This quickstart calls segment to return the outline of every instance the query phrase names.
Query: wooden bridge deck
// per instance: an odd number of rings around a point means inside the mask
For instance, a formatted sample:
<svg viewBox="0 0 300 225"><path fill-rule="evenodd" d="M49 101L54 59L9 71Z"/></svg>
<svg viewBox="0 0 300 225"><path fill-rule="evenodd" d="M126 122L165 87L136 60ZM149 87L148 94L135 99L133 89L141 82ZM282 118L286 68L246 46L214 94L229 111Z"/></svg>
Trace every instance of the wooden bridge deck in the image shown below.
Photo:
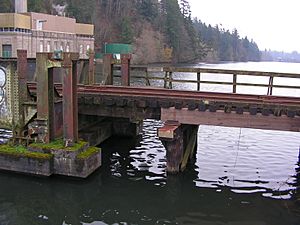
<svg viewBox="0 0 300 225"><path fill-rule="evenodd" d="M262 95L256 95L229 93L201 92L195 91L186 91L144 87L126 87L114 86L78 85L79 114L88 115L94 115L106 117L117 117L128 118L132 120L137 120L149 118L155 119L176 121L183 124L200 125L209 125L251 128L290 131L300 131L300 98L296 97L286 97ZM36 91L36 87L34 83L28 83L29 91L34 95ZM59 94L63 90L59 83L56 87Z"/></svg>

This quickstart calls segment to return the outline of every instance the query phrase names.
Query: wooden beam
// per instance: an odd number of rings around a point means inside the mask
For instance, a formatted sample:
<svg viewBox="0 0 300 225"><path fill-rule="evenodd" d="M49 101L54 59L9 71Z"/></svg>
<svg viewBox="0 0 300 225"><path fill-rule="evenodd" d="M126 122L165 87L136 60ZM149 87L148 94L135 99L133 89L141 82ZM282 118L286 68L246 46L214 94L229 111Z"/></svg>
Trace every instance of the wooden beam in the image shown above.
<svg viewBox="0 0 300 225"><path fill-rule="evenodd" d="M230 127L234 127L251 128L258 129L275 130L300 132L300 117L291 118L283 115L278 117L272 115L268 116L264 116L260 114L255 115L251 115L245 112L243 114L229 113L224 113L224 111L210 112L202 112L197 110L191 111L186 108L178 110L173 107L165 109L163 107L161 110L161 120L166 121L170 120L177 121L182 124L201 125L208 125Z"/></svg>

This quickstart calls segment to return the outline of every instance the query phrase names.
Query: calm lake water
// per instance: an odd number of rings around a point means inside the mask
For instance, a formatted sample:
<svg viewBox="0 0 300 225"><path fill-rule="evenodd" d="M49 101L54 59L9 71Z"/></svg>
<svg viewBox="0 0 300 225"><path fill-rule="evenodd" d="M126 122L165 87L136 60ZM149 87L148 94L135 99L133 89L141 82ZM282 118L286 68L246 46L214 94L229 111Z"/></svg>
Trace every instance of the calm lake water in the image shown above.
<svg viewBox="0 0 300 225"><path fill-rule="evenodd" d="M156 135L156 129L162 125L161 121L144 120L143 138L139 146L135 148L132 140L121 138L113 138L102 144L103 156L103 166L87 180L76 180L63 177L37 178L0 172L0 225L67 225L146 224L227 225L300 225L300 192L299 188L300 180L299 148L300 144L300 133L205 126L200 126L198 133L198 146L196 154L186 171L176 176L166 176L166 167L165 150ZM282 63L238 63L236 64L208 65L200 65L206 67L251 70L258 70L300 73L300 64ZM203 90L215 90L214 87L204 87ZM248 93L254 90L240 90ZM221 90L227 90L223 87L217 87ZM0 135L6 132L0 129Z"/></svg>

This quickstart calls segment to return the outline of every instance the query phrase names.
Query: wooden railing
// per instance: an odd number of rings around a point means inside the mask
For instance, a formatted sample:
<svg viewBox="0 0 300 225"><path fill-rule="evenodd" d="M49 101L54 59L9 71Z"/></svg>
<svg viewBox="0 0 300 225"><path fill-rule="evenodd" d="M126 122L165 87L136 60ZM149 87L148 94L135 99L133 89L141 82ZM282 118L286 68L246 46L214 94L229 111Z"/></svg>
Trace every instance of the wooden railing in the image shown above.
<svg viewBox="0 0 300 225"><path fill-rule="evenodd" d="M300 74L291 73L269 72L254 71L236 70L215 69L205 68L190 68L168 67L131 67L131 71L137 71L141 72L137 75L132 73L131 78L136 79L145 79L145 86L151 86L151 81L155 80L159 80L163 81L164 88L172 89L175 83L186 83L197 84L197 91L200 91L201 84L224 85L232 86L232 93L237 93L237 87L242 86L263 87L267 88L267 95L273 95L273 88L296 89L300 89L300 85L294 85L292 80L290 85L274 84L274 78L280 77L281 78L300 78ZM244 82L238 82L238 76L268 77L268 83L262 84L264 83ZM218 74L222 75L231 76L231 81L217 81L205 80L201 79L203 74ZM174 73L193 73L197 75L195 79L177 79L173 77ZM115 75L115 77L120 77L120 75Z"/></svg>

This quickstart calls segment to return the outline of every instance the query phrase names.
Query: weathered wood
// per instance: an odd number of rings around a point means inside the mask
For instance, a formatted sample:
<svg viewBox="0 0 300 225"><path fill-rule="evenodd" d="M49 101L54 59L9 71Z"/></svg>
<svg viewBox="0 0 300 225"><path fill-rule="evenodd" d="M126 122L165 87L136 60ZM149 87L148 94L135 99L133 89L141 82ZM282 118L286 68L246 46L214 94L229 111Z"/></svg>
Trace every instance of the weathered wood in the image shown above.
<svg viewBox="0 0 300 225"><path fill-rule="evenodd" d="M172 89L173 87L172 83L173 79L173 75L172 72L169 72L169 79L168 77L169 81L169 89Z"/></svg>
<svg viewBox="0 0 300 225"><path fill-rule="evenodd" d="M270 77L271 75L275 77L281 77L296 78L300 78L300 74L294 73L289 73L269 72L254 71L236 70L231 70L219 69L199 68L188 68L168 67L164 67L163 70L165 72L177 72L196 73L208 73L219 74L230 75L234 74L241 75L263 76Z"/></svg>
<svg viewBox="0 0 300 225"><path fill-rule="evenodd" d="M174 120L180 123L184 124L205 125L209 125L231 127L238 127L260 129L274 130L291 131L300 132L300 117L291 118L287 116L283 115L279 117L272 115L266 116L259 114L255 116L251 115L247 111L242 114L230 113L224 113L223 111L211 112L202 112L197 110L193 111L189 111L187 108L179 110L176 110L174 107L166 109L161 109L161 120L163 121Z"/></svg>
<svg viewBox="0 0 300 225"><path fill-rule="evenodd" d="M164 88L167 88L168 76L169 72L165 72L164 83Z"/></svg>
<svg viewBox="0 0 300 225"><path fill-rule="evenodd" d="M188 126L188 127L186 130L187 134L188 133L186 137L187 139L187 144L185 143L186 144L183 158L180 166L180 170L183 171L185 170L189 159L191 158L194 152L194 150L197 144L197 140L198 126Z"/></svg>
<svg viewBox="0 0 300 225"><path fill-rule="evenodd" d="M158 135L163 144L166 149L167 167L167 172L173 174L180 172L180 163L182 162L184 146L183 145L183 131L182 126L175 121L167 121L163 127L158 129Z"/></svg>
<svg viewBox="0 0 300 225"><path fill-rule="evenodd" d="M272 95L273 89L273 82L274 78L275 77L271 76L270 75L268 88L267 95Z"/></svg>
<svg viewBox="0 0 300 225"><path fill-rule="evenodd" d="M201 73L199 72L197 72L197 91L200 91L201 87Z"/></svg>
<svg viewBox="0 0 300 225"><path fill-rule="evenodd" d="M236 93L237 89L237 74L233 74L233 93Z"/></svg>

